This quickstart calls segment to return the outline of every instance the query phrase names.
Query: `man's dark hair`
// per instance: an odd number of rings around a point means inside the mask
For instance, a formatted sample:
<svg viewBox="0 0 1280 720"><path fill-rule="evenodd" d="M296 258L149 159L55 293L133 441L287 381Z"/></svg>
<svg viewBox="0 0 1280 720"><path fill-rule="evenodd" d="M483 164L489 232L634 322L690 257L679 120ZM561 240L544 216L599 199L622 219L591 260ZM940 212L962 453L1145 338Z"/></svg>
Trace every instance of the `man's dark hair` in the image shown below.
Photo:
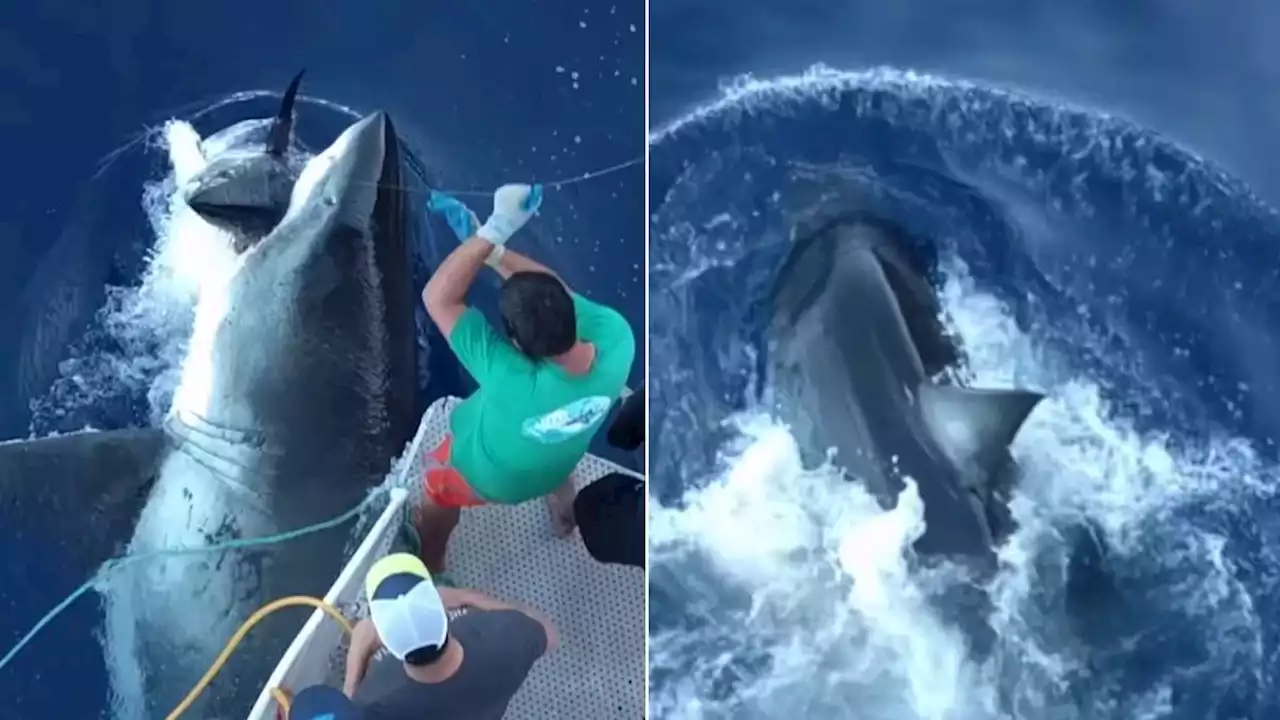
<svg viewBox="0 0 1280 720"><path fill-rule="evenodd" d="M518 272L511 275L501 286L499 308L508 335L528 357L538 359L557 356L569 351L577 341L576 318L572 299L563 284L553 275L540 272Z"/></svg>
<svg viewBox="0 0 1280 720"><path fill-rule="evenodd" d="M450 636L446 636L444 643L438 646L432 645L416 649L406 654L404 661L408 665L420 667L434 663L442 657L450 641Z"/></svg>

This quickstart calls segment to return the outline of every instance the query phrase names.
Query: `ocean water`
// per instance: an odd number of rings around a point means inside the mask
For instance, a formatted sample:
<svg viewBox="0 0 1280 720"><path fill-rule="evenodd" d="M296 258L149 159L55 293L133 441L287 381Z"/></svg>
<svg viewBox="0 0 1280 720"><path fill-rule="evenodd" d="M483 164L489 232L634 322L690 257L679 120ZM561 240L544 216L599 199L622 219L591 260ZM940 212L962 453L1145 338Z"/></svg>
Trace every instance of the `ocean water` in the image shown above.
<svg viewBox="0 0 1280 720"><path fill-rule="evenodd" d="M765 718L799 713L818 718L1266 718L1279 711L1276 623L1279 522L1276 512L1276 272L1268 251L1280 234L1266 166L1237 146L1251 135L1239 115L1212 105L1155 110L1154 75L1183 76L1188 99L1240 87L1240 77L1224 76L1215 88L1184 70L1102 52L1136 26L1163 39L1132 35L1137 46L1193 55L1210 30L1242 26L1239 17L1211 25L1212 14L1054 10L1042 3L996 18L995 4L925 8L756 4L738 11L676 3L654 9L650 339L655 369L651 384L651 705L654 718ZM805 466L794 437L758 404L759 304L778 270L797 209L823 194L849 199L926 240L916 250L930 262L945 319L965 345L964 377L977 386L1031 386L1049 392L1013 446L1025 477L1013 507L1022 528L1001 551L1002 571L988 583L998 640L989 658L970 657L961 632L939 615L933 601L956 581L952 574L914 572L905 556L924 526L918 497L909 489L887 513L828 466ZM1099 530L1106 552L1089 557L1071 533L1084 522ZM1237 49L1222 51L1222 69L1249 63ZM714 28L725 42L701 47L692 38ZM1111 108L1099 102L1120 86L1130 91ZM1235 107L1263 108L1266 98L1239 97ZM1189 119L1225 119L1213 133Z"/></svg>
<svg viewBox="0 0 1280 720"><path fill-rule="evenodd" d="M300 66L308 69L298 130L303 146L322 147L357 113L386 108L422 164L425 181L465 195L483 217L488 194L501 183L572 179L643 155L643 10L633 5L562 7L553 13L535 5L443 6L338 4L319 14L300 2L263 8L243 1L182 9L162 3L135 2L100 9L52 3L5 8L3 95L4 150L23 179L0 203L6 261L0 291L10 311L0 323L6 352L0 355L0 422L5 437L156 422L189 330L192 281L207 258L163 231L165 153L156 133L169 117L189 119L202 132L274 112L276 99L265 92L236 99L235 93L256 89L278 92ZM643 169L634 165L614 173L548 189L541 216L522 238L521 250L551 265L583 293L620 309L643 339ZM99 637L101 611L92 595L71 607L0 673L0 714L7 718L105 717L108 691ZM83 580L60 565L56 537L41 537L40 518L0 515L1 643L6 649ZM421 340L432 352L422 377L424 400L467 391L442 344L424 330ZM416 257L415 276L422 281L449 249L447 231L438 226ZM641 383L644 369L638 362L631 382ZM481 305L492 302L493 288L484 288Z"/></svg>

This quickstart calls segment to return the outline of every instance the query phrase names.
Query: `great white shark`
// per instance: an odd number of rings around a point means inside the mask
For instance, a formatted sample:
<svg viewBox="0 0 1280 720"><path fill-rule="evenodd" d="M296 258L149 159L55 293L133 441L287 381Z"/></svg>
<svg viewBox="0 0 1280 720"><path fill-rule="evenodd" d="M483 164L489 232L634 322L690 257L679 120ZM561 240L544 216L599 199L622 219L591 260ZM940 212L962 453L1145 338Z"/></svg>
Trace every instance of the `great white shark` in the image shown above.
<svg viewBox="0 0 1280 720"><path fill-rule="evenodd" d="M1017 472L1008 447L1043 395L1023 389L975 389L937 382L933 379L960 357L959 349L945 331L933 289L921 269L911 259L908 242L899 230L881 221L860 215L828 219L797 229L791 251L778 273L769 306L769 381L783 416L812 455L835 449L833 463L843 469L847 479L860 482L886 507L894 506L908 476L916 483L924 508L926 530L913 547L920 554L994 563L994 548L1013 529L1006 502Z"/></svg>
<svg viewBox="0 0 1280 720"><path fill-rule="evenodd" d="M421 420L409 255L419 224L402 182L403 150L389 116L379 111L352 124L325 150L307 161L290 184L284 211L275 226L246 248L222 288L204 288L173 405L162 428L81 433L0 444L0 488L6 530L48 547L48 561L87 577L119 552L146 553L282 532L332 518L360 503L386 476ZM102 636L113 693L113 718L163 718L201 676L240 623L260 604L291 594L323 595L344 562L350 526L251 551L165 557L136 563L100 580L106 612ZM307 612L279 613L255 629L189 715L202 718L243 717ZM242 225L214 210L207 218L254 238L255 218ZM236 177L254 179L245 167Z"/></svg>

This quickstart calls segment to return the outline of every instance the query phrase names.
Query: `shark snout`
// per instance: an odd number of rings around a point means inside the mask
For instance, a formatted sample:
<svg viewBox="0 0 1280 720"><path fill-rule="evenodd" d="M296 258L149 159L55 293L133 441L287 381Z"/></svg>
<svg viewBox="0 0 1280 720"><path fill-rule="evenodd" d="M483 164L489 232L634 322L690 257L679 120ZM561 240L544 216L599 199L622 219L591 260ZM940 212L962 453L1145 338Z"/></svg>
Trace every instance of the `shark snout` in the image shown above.
<svg viewBox="0 0 1280 720"><path fill-rule="evenodd" d="M329 208L328 215L346 226L360 230L367 230L366 224L373 215L378 199L380 185L387 177L395 177L399 159L395 128L386 112L378 111L362 118L351 125L327 148L309 162L299 178L292 205L297 209L316 201Z"/></svg>
<svg viewBox="0 0 1280 720"><path fill-rule="evenodd" d="M350 126L344 134L350 134L350 146L353 152L375 155L380 157L384 151L387 136L393 131L389 115L384 111L375 111Z"/></svg>
<svg viewBox="0 0 1280 720"><path fill-rule="evenodd" d="M362 184L376 184L381 176L389 138L394 133L389 116L384 111L377 111L361 119L345 130L329 149L333 154L333 172L349 183Z"/></svg>

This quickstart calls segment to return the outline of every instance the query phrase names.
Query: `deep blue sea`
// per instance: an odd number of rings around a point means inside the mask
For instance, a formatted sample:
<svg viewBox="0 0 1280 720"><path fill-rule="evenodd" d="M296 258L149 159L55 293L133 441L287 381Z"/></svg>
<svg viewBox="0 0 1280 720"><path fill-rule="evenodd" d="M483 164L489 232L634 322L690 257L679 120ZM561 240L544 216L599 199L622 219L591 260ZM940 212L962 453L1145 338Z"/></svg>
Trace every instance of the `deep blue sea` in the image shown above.
<svg viewBox="0 0 1280 720"><path fill-rule="evenodd" d="M695 2L655 1L651 16L651 468L651 707L653 718L1207 719L1270 718L1280 715L1280 507L1275 496L1280 393L1279 175L1275 172L1279 56L1268 36L1280 9L1271 4L978 2ZM759 307L788 249L791 224L811 206L835 201L880 215L919 238L949 326L963 339L967 357L960 374L975 386L1033 386L1049 393L1013 446L1025 478L1013 508L1021 529L1001 551L1002 571L987 584L998 638L991 656L974 659L933 602L958 580L944 572L918 573L902 558L922 529L919 500L906 495L887 513L827 467L804 466L796 439L756 400L763 357ZM1089 558L1069 534L1083 522L1100 530L1106 550Z"/></svg>
<svg viewBox="0 0 1280 720"><path fill-rule="evenodd" d="M143 133L172 117L185 118L219 100L246 89L279 91L300 68L308 69L302 94L365 112L386 109L437 186L486 194L505 182L546 182L579 176L640 157L644 151L644 14L637 3L377 3L227 2L194 4L135 1L97 5L54 1L10 4L0 11L0 149L12 176L0 202L0 349L0 438L84 427L118 428L151 420L146 383L114 371L126 367L152 380L160 370L139 347L122 347L102 326L101 310L112 293L135 286L153 241L142 206L143 184L164 172L165 157ZM643 167L636 164L614 173L548 190L541 216L522 237L521 251L549 264L586 295L620 309L644 340ZM17 720L101 716L108 693L97 627L101 612L93 598L78 602L0 673L0 716ZM0 644L6 651L37 619L85 580L60 568L54 538L17 545L3 527L22 522L25 538L39 538L40 519L0 514ZM299 138L312 148L326 145L351 119L309 100L300 107ZM274 112L273 97L229 104L194 121L201 132ZM436 345L425 399L463 392L442 344ZM439 227L419 253L421 276L448 251L447 236ZM485 197L467 196L483 218L489 205ZM25 482L74 483L76 478L29 478ZM643 363L636 362L631 385L643 382ZM126 360L118 369L103 359Z"/></svg>

